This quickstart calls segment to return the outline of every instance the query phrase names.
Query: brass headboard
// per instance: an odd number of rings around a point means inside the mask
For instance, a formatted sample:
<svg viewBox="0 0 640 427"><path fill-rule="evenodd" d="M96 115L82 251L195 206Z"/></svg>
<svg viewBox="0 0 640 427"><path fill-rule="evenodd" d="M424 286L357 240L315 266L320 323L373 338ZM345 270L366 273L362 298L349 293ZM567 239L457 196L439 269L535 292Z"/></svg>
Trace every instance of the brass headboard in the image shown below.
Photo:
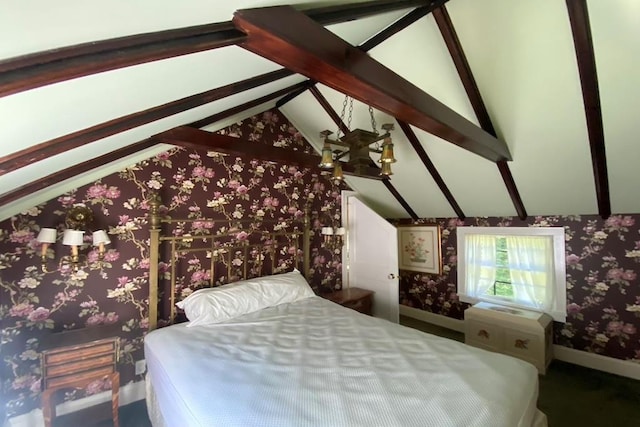
<svg viewBox="0 0 640 427"><path fill-rule="evenodd" d="M302 273L309 280L310 265L310 220L308 211L305 212L301 222L302 227L292 226L292 230L285 229L277 231L252 230L253 234L263 237L259 243L243 242L239 244L228 238L246 228L236 228L244 224L252 224L254 221L244 220L231 221L226 219L221 220L205 219L181 219L161 218L160 213L161 200L157 194L152 194L149 201L150 209L150 250L149 297L149 331L157 328L158 322L160 244L167 241L170 245L171 284L169 297L170 301L170 318L172 322L176 315L176 265L178 257L178 253L201 252L205 251L210 254L210 286L214 286L216 262L225 254L229 256L229 262L227 262L228 276L232 275L230 258L232 251L240 250L244 251L243 278L247 278L248 270L247 254L251 248L261 247L272 253L271 260L271 270L275 271L275 247L272 241L282 238L291 239L294 243L294 260L297 260L300 238L302 238L303 266ZM225 224L227 232L191 235L167 236L162 236L162 224L193 223L197 221L210 223L211 229L215 229L215 224ZM196 241L209 244L208 246L188 247L182 247L181 243ZM284 221L265 221L260 222L261 225L280 224ZM286 224L292 224L299 221L290 220ZM261 249L260 254L265 253Z"/></svg>

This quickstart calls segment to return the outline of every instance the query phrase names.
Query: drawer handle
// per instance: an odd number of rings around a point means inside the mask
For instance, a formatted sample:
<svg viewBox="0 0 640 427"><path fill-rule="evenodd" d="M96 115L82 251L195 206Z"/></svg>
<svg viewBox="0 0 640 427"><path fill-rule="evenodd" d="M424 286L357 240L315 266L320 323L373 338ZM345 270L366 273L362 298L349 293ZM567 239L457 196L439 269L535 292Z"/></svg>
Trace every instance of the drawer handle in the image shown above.
<svg viewBox="0 0 640 427"><path fill-rule="evenodd" d="M523 349L527 350L528 348L529 341L528 339L524 340L520 339L516 339L514 345L515 347L519 349Z"/></svg>
<svg viewBox="0 0 640 427"><path fill-rule="evenodd" d="M489 332L483 329L482 329L480 330L479 330L477 335L480 337L487 339L491 338Z"/></svg>

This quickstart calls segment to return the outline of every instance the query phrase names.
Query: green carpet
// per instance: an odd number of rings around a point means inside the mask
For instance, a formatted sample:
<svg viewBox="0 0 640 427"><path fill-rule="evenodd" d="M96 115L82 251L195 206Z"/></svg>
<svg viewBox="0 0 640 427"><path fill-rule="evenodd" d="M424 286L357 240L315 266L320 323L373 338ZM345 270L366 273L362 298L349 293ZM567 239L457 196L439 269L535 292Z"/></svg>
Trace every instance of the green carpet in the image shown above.
<svg viewBox="0 0 640 427"><path fill-rule="evenodd" d="M556 360L552 362L546 375L539 377L539 393L538 408L547 415L549 427L640 427L640 381L630 379L574 365ZM463 342L464 334L459 332L433 325L401 315L400 324L430 333Z"/></svg>

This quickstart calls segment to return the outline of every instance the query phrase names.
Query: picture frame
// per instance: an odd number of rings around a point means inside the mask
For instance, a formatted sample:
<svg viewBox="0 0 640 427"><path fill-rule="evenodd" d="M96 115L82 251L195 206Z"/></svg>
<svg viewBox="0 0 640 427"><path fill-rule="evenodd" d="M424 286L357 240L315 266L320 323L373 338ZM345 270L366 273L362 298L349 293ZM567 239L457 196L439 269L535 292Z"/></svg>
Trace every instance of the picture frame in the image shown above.
<svg viewBox="0 0 640 427"><path fill-rule="evenodd" d="M422 224L411 226L398 226L399 264L399 269L404 270L415 271L440 275L442 271L441 239L440 226L437 224Z"/></svg>

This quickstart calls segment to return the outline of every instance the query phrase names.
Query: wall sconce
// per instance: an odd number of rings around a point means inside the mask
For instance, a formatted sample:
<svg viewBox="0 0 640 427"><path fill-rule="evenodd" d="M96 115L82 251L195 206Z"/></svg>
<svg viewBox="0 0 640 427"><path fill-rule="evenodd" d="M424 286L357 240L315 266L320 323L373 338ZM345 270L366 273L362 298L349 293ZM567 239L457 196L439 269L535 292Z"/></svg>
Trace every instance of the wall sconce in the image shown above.
<svg viewBox="0 0 640 427"><path fill-rule="evenodd" d="M80 258L79 249L85 244L84 237L86 225L93 221L93 212L83 204L75 204L67 213L65 220L66 229L64 230L63 235L62 244L71 247L71 255L66 255L61 257L58 264L58 269L72 268L74 272L79 270ZM43 272L48 272L47 265L47 251L50 245L56 243L57 237L57 230L53 228L42 228L38 234L37 241L41 243L41 267ZM104 258L105 246L110 243L107 233L103 230L98 230L92 233L93 241L93 246L98 249L98 257L101 262Z"/></svg>
<svg viewBox="0 0 640 427"><path fill-rule="evenodd" d="M334 229L333 227L322 227L321 232L324 238L324 245L329 247L335 250L337 248L342 246L344 237L346 231L344 227L338 227Z"/></svg>

